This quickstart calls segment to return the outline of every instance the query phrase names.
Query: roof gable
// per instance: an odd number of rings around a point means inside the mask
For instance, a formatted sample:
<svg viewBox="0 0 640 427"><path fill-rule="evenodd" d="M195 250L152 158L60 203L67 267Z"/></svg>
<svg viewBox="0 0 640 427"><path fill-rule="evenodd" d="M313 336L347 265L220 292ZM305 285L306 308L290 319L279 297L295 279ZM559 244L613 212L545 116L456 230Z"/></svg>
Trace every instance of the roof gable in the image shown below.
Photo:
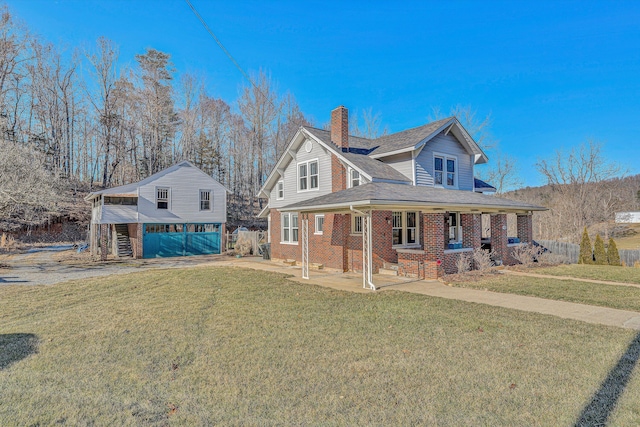
<svg viewBox="0 0 640 427"><path fill-rule="evenodd" d="M199 172L204 178L225 189L228 193L230 191L215 179L207 174L187 160L183 160L148 177L140 181L120 186L108 188L100 191L93 192L86 196L84 200L90 200L99 195L116 194L122 195L129 194L133 196L137 195L138 189L174 172L178 171L182 168L191 168Z"/></svg>

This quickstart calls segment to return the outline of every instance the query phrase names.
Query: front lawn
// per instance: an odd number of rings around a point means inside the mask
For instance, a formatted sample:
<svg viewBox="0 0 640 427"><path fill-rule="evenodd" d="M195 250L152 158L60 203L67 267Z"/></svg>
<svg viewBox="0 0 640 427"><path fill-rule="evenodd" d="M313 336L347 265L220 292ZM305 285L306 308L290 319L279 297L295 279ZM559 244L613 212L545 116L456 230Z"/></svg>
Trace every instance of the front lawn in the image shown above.
<svg viewBox="0 0 640 427"><path fill-rule="evenodd" d="M628 267L621 267L594 265L572 264L568 265L561 265L553 267L527 269L526 271L531 273L552 275L561 276L568 276L578 278L627 283L640 284L640 268Z"/></svg>
<svg viewBox="0 0 640 427"><path fill-rule="evenodd" d="M281 275L242 269L200 268L143 272L44 287L0 286L0 420L2 425L504 425L574 425L595 394L602 391L601 384L620 360L633 360L635 332L482 305L396 292L354 294L290 282ZM609 420L610 425L640 425L640 376L635 368ZM606 406L596 401L595 412L606 413Z"/></svg>
<svg viewBox="0 0 640 427"><path fill-rule="evenodd" d="M568 280L501 274L488 274L479 278L473 275L465 276L455 276L452 282L454 286L537 297L585 304L640 312L640 288L629 286L599 284L579 281L579 279L573 280ZM538 268L529 272L542 274Z"/></svg>

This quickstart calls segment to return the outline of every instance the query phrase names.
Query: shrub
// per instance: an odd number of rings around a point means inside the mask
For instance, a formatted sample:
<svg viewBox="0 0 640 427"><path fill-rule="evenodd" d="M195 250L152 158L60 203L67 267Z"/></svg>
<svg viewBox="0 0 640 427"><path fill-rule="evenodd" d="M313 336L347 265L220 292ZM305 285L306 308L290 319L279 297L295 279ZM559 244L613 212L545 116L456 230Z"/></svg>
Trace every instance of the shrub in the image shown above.
<svg viewBox="0 0 640 427"><path fill-rule="evenodd" d="M471 270L472 265L471 267L472 258L470 254L466 252L462 252L464 253L461 253L456 262L457 272L458 274L462 274L467 272Z"/></svg>
<svg viewBox="0 0 640 427"><path fill-rule="evenodd" d="M252 249L253 245L251 239L248 238L243 236L239 236L235 244L234 248L236 253L243 256L249 255Z"/></svg>
<svg viewBox="0 0 640 427"><path fill-rule="evenodd" d="M612 266L621 266L621 262L619 252L617 248L617 246L613 238L610 238L608 244L607 256L608 260L608 264Z"/></svg>
<svg viewBox="0 0 640 427"><path fill-rule="evenodd" d="M593 252L587 229L585 226L583 233L582 239L580 245L580 250L579 261L578 259L579 264L593 264Z"/></svg>
<svg viewBox="0 0 640 427"><path fill-rule="evenodd" d="M569 259L563 255L550 252L541 252L537 259L540 264L549 265L569 264Z"/></svg>
<svg viewBox="0 0 640 427"><path fill-rule="evenodd" d="M600 265L608 265L607 254L605 250L604 243L602 239L597 233L594 245L594 250L595 264Z"/></svg>
<svg viewBox="0 0 640 427"><path fill-rule="evenodd" d="M494 263L492 259L495 254L494 251L489 251L478 248L473 251L473 256L472 254L473 259L476 269L481 271L489 269L493 267Z"/></svg>
<svg viewBox="0 0 640 427"><path fill-rule="evenodd" d="M531 264L537 259L540 254L540 250L532 245L528 244L514 247L512 255L518 262L526 266Z"/></svg>

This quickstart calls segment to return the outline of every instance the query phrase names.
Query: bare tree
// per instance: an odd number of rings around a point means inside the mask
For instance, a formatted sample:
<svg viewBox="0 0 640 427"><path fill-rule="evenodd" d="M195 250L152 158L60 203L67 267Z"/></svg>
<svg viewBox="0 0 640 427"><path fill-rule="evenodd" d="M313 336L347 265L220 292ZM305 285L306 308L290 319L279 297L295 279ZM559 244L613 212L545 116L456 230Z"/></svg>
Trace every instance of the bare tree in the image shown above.
<svg viewBox="0 0 640 427"><path fill-rule="evenodd" d="M551 209L546 215L546 227L558 236L565 236L576 240L583 227L610 220L616 205L619 193L613 179L622 175L623 171L620 166L605 159L601 151L601 144L595 141L589 141L565 153L558 151L552 158L540 160L536 164L536 168L546 179L551 191L547 198L547 204Z"/></svg>
<svg viewBox="0 0 640 427"><path fill-rule="evenodd" d="M490 164L483 168L479 169L479 174L480 178L494 186L498 195L507 191L516 189L522 186L523 182L519 175L518 171L519 167L516 159L506 154L502 154L498 152L497 155L492 158Z"/></svg>
<svg viewBox="0 0 640 427"><path fill-rule="evenodd" d="M6 141L0 141L0 219L0 229L9 229L24 225L36 224L45 219L52 213L56 212L57 203L61 200L58 194L58 181L57 176L47 170L45 157L42 153L18 143Z"/></svg>

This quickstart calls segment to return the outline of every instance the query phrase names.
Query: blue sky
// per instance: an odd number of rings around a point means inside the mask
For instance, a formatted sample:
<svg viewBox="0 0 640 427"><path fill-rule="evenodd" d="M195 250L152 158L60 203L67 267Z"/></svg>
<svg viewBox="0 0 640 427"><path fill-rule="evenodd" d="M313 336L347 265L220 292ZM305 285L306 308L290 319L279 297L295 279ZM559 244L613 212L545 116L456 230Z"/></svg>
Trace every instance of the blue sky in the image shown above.
<svg viewBox="0 0 640 427"><path fill-rule="evenodd" d="M304 111L320 125L328 121L330 110L341 104L353 111L371 108L393 132L426 123L435 106L446 113L455 105L471 106L479 116L492 115L491 133L502 151L518 159L521 174L526 185L544 184L533 166L537 159L548 158L558 149L569 149L589 139L602 141L606 158L620 163L632 173L640 172L640 2L523 2L468 1L398 2L209 1L191 0L217 36L246 71L264 69L270 72L280 92L291 91ZM61 47L93 46L98 36L105 36L120 45L122 62L134 64L134 55L151 47L171 54L177 72L195 72L206 76L210 93L232 103L246 81L202 27L184 1L115 1L25 0L8 4L32 32Z"/></svg>

